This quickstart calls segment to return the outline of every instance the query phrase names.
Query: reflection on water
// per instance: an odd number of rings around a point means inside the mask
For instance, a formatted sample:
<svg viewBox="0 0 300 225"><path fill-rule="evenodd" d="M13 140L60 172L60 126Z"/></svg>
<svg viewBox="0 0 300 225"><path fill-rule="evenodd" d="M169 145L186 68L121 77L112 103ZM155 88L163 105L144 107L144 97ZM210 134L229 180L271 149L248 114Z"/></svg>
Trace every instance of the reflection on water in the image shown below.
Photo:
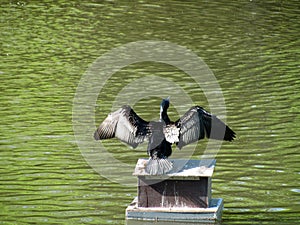
<svg viewBox="0 0 300 225"><path fill-rule="evenodd" d="M214 73L223 91L227 109L227 122L238 134L237 140L231 143L224 143L217 156L217 164L213 180L213 197L223 197L225 204L223 219L225 224L295 224L299 219L299 136L300 112L299 51L299 3L295 1L278 2L270 1L259 2L255 1L181 2L118 2L62 1L54 3L49 2L35 3L12 1L2 4L0 10L1 45L0 50L1 63L0 67L1 133L1 184L0 189L1 223L28 223L124 224L125 208L136 195L136 189L112 182L100 176L85 162L75 142L72 127L72 101L81 76L95 59L111 49L133 41L144 40L166 40L189 48L203 59ZM146 62L128 66L117 73L106 83L97 101L96 116L98 124L110 110L115 97L123 87L138 78L153 75L169 79L182 87L195 103L209 109L205 95L191 78L181 71L168 65ZM116 158L134 167L137 158L145 157L144 148L133 151L119 142L110 141L103 143ZM145 119L157 118L157 107L161 99L149 97L138 102L133 108ZM194 158L201 154L208 142L204 141L198 144ZM171 108L170 118L177 118L176 110ZM176 99L176 93L170 93L172 99Z"/></svg>

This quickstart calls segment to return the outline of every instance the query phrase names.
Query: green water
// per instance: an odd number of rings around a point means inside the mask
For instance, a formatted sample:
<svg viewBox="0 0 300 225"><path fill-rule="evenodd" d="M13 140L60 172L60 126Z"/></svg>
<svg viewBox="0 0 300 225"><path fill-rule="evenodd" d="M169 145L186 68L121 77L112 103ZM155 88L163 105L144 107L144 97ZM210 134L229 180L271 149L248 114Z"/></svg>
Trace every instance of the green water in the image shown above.
<svg viewBox="0 0 300 225"><path fill-rule="evenodd" d="M146 40L166 41L186 47L202 58L213 72L223 92L227 113L227 122L238 135L237 140L231 143L224 143L216 156L217 164L213 178L213 197L223 197L225 204L223 219L224 224L295 224L300 221L300 157L299 153L300 119L300 88L299 73L300 43L299 38L300 4L296 1L190 1L186 2L172 1L141 1L137 2L101 1L64 1L50 2L5 1L0 7L0 94L1 105L0 116L1 125L0 194L0 224L125 224L125 208L136 195L136 187L128 186L110 180L96 172L83 157L74 136L72 118L73 100L81 77L97 58L115 48L131 42ZM153 75L170 79L182 87L195 103L209 109L208 101L199 86L184 72L169 65L153 62L145 62L128 66L114 74L103 87L95 107L97 125L110 110L115 97L121 89L135 79ZM133 151L117 141L110 141L103 143L115 157L134 168L137 158L146 156L143 149ZM159 98L150 96L136 103L135 111L147 120L157 118ZM207 141L198 144L193 157L197 158L202 153ZM172 107L170 115L174 121L178 116ZM171 92L171 100L180 97Z"/></svg>

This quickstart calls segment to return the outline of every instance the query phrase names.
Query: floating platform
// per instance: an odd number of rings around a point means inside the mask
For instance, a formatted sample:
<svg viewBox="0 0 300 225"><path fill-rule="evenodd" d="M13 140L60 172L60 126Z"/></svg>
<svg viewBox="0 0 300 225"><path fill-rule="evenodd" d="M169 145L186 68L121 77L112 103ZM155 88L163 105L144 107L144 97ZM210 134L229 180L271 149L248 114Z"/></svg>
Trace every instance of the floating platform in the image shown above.
<svg viewBox="0 0 300 225"><path fill-rule="evenodd" d="M206 224L218 224L221 220L223 208L223 198L215 198L211 199L209 208L190 208L186 207L182 208L177 207L167 208L150 207L146 208L142 207L138 207L137 198L135 198L133 202L127 207L126 212L127 225L134 224L140 224L138 223L130 223L129 220L161 222L161 224L167 224L164 222L170 222L170 224L176 224L175 222L180 222L178 224L182 224L182 222L187 222L193 224L197 224L201 223ZM159 224L158 222L154 224Z"/></svg>
<svg viewBox="0 0 300 225"><path fill-rule="evenodd" d="M221 219L223 208L223 199L219 198L211 198L211 180L216 162L214 159L209 160L192 160L178 159L170 160L173 164L173 169L166 174L160 175L150 175L145 170L148 159L139 159L136 165L133 175L138 177L138 195L126 209L126 217L127 221L135 220L140 221L173 222L182 222L197 223L216 224Z"/></svg>

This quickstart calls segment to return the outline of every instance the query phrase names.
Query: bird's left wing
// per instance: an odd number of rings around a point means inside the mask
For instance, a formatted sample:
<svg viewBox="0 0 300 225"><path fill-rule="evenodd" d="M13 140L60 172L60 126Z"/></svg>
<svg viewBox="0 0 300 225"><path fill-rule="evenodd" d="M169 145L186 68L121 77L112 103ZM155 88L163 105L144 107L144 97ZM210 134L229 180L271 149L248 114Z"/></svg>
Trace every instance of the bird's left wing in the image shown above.
<svg viewBox="0 0 300 225"><path fill-rule="evenodd" d="M106 118L100 125L93 135L96 140L107 139L115 137L133 147L134 148L144 141L145 137L146 139L151 132L149 127L149 123L138 116L130 106L125 105L118 110L109 114Z"/></svg>
<svg viewBox="0 0 300 225"><path fill-rule="evenodd" d="M197 141L206 137L213 139L231 141L235 138L235 132L231 130L228 126L215 116L205 111L202 107L198 106L194 106L183 115L180 119L175 122L175 125L180 128L179 135L179 141L177 145L180 149L184 146L196 141Z"/></svg>
<svg viewBox="0 0 300 225"><path fill-rule="evenodd" d="M196 107L193 107L185 113L180 119L175 122L175 125L180 128L179 135L179 140L177 143L178 148L180 149L184 146L197 141L204 138L205 137L204 128L203 122L200 119L198 115L198 111Z"/></svg>

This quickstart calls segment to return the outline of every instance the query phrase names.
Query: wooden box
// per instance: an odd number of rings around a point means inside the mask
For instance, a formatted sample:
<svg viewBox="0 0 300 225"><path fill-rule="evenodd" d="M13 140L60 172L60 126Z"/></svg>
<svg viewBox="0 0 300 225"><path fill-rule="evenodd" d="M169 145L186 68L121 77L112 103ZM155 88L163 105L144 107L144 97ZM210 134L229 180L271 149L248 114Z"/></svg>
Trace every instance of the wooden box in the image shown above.
<svg viewBox="0 0 300 225"><path fill-rule="evenodd" d="M145 166L147 162L147 159L139 159L133 175L138 176L138 199L137 206L140 207L151 208L155 207L166 208L208 208L211 200L211 179L216 162L214 159L210 160L191 160L177 159L171 160L173 164L173 169L169 173L162 175L150 175L145 172Z"/></svg>

